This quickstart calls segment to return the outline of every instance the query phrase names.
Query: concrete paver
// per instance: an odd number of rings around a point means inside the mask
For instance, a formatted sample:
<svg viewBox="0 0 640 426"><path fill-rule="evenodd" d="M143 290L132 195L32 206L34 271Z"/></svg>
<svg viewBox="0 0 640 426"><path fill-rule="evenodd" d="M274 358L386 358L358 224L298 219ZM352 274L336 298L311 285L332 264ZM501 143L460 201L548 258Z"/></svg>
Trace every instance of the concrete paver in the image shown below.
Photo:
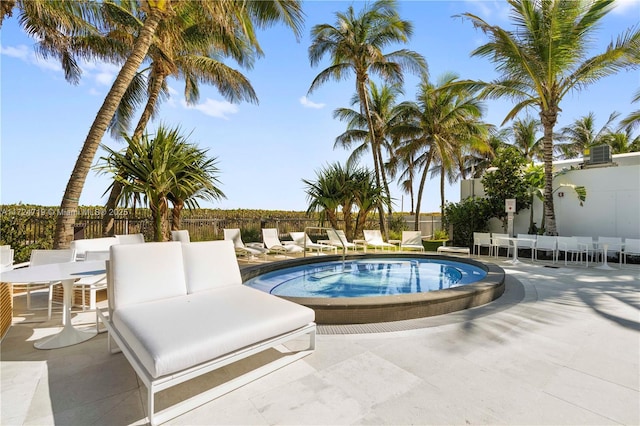
<svg viewBox="0 0 640 426"><path fill-rule="evenodd" d="M173 425L260 424L389 424L509 424L562 425L640 424L640 266L630 265L610 271L574 266L551 268L525 261L517 266L487 258L503 267L508 274L506 295L489 305L441 316L416 320L408 330L379 333L351 334L319 334L315 353L295 363L206 404L167 423ZM33 341L58 329L59 315L49 321L21 315L20 300L16 300L16 323L1 342L1 425L39 424L144 424L145 390L122 354L107 353L105 333L79 345L47 351L33 349ZM158 406L232 376L248 366L243 361L159 396ZM92 324L93 313L74 313L74 322ZM260 363L260 355L245 362ZM20 322L21 318L30 318L33 322Z"/></svg>

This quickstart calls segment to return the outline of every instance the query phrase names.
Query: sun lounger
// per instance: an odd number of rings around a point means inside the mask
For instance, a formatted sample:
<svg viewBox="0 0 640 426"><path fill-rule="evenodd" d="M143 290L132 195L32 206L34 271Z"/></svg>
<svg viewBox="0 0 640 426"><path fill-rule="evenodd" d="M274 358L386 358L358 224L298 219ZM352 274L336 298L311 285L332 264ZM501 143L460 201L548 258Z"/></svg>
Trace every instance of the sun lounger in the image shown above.
<svg viewBox="0 0 640 426"><path fill-rule="evenodd" d="M232 241L209 241L190 243L169 242L122 245L113 245L108 266L108 312L99 311L99 317L116 343L148 390L148 419L152 425L162 423L302 357L310 353L315 345L315 315L311 309L243 285ZM233 379L156 413L154 407L156 393L214 370L270 348L283 349L281 343L308 334L310 341L309 349L275 357L274 361L251 370Z"/></svg>

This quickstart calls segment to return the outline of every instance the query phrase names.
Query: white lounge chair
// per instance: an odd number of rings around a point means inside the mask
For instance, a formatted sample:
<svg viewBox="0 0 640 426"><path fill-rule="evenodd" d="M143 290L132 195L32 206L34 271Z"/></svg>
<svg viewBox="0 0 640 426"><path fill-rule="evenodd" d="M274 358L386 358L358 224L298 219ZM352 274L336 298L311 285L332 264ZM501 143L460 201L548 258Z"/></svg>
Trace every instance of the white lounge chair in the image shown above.
<svg viewBox="0 0 640 426"><path fill-rule="evenodd" d="M354 251L357 250L357 246L354 242L349 242L346 237L343 230L327 229L326 228L326 232L328 240L328 244L335 246L338 250L343 251L343 250L347 251L350 249Z"/></svg>
<svg viewBox="0 0 640 426"><path fill-rule="evenodd" d="M245 256L249 259L252 259L258 256L263 256L265 260L268 252L261 243L250 243L246 244L242 241L240 228L225 228L223 230L224 240L232 241L233 242L236 253L241 256Z"/></svg>
<svg viewBox="0 0 640 426"><path fill-rule="evenodd" d="M375 252L378 248L383 249L398 249L395 245L384 241L380 230L363 230L364 237L366 246L374 247Z"/></svg>
<svg viewBox="0 0 640 426"><path fill-rule="evenodd" d="M190 241L190 235L188 230L172 230L171 233L171 240L173 241L177 241L185 243L189 243Z"/></svg>
<svg viewBox="0 0 640 426"><path fill-rule="evenodd" d="M160 424L308 355L314 349L316 328L314 310L243 285L232 241L207 241L191 243L165 242L118 245L112 246L108 270L108 311L98 311L99 320L104 323L109 333L108 343L113 339L147 389L147 412L150 425ZM249 368L245 373L160 411L155 412L155 394L169 388L271 348L278 348L268 361L253 360L240 368ZM305 335L309 336L309 348L293 353L281 344Z"/></svg>
<svg viewBox="0 0 640 426"><path fill-rule="evenodd" d="M491 238L491 233L473 232L474 244L474 248L473 252L479 256L480 256L482 246L488 248L488 256L491 256L492 251ZM475 252L477 248L477 253Z"/></svg>
<svg viewBox="0 0 640 426"><path fill-rule="evenodd" d="M314 252L319 255L326 251L330 251L337 255L337 247L331 245L319 243L314 243L305 232L289 232L290 235L293 241L293 243L313 253Z"/></svg>
<svg viewBox="0 0 640 426"><path fill-rule="evenodd" d="M424 251L424 246L422 242L422 236L421 231L402 231L402 239L400 245L400 250L415 250Z"/></svg>
<svg viewBox="0 0 640 426"><path fill-rule="evenodd" d="M270 251L285 255L288 254L298 253L302 253L304 249L296 244L284 244L280 241L277 228L263 228L262 231L263 238L263 242L267 249Z"/></svg>

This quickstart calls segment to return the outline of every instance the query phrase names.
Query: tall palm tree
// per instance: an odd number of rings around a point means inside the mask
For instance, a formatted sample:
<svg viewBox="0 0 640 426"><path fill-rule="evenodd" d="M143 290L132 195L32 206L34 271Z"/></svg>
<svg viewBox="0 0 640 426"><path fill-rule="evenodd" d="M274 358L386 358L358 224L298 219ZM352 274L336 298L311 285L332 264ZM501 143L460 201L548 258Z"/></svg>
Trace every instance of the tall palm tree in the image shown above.
<svg viewBox="0 0 640 426"><path fill-rule="evenodd" d="M516 30L511 31L489 24L478 16L468 13L462 15L490 37L490 41L474 50L471 55L486 57L496 64L500 77L493 82L475 82L475 86L485 88L484 95L491 98L508 97L516 101L514 108L506 115L505 122L513 118L525 107L538 108L544 132L545 189L544 194L546 234L557 235L553 195L553 132L564 96L572 90L581 89L594 82L623 69L636 69L640 63L640 29L629 29L608 46L604 52L588 58L587 53L599 23L612 9L614 0L555 1L530 0L507 0L511 7L511 17Z"/></svg>
<svg viewBox="0 0 640 426"><path fill-rule="evenodd" d="M94 120L77 159L65 190L60 207L61 214L57 217L54 239L54 248L65 248L69 246L73 235L73 227L80 196L87 176L101 140L124 94L135 75L138 68L142 63L151 44L158 25L163 18L170 15L172 11L170 0L166 2L145 2L143 6L147 17L131 52L117 76Z"/></svg>
<svg viewBox="0 0 640 426"><path fill-rule="evenodd" d="M241 65L251 67L258 46L251 46L243 35L236 31L232 33L218 31L207 16L199 16L195 19L184 20L180 15L166 21L159 25L155 40L148 52L150 63L146 87L147 101L132 136L135 140L141 136L152 116L156 113L160 101L167 90L166 81L169 76L185 79L185 98L188 104L195 104L199 99L199 82L213 84L226 99L232 102L242 101L257 102L257 97L249 81L239 72L223 63L217 56L230 56ZM104 5L114 29L111 33L115 39L128 41L131 45L134 41L133 34L137 33L142 25L137 8L127 9L130 3L119 5L108 3ZM113 129L126 129L132 112L131 105L135 105L135 100L145 98L142 93L144 86L131 84L128 96L124 97L115 115ZM113 235L114 214L116 203L122 189L121 185L117 182L112 188L105 206L105 214L102 219L103 235Z"/></svg>
<svg viewBox="0 0 640 426"><path fill-rule="evenodd" d="M142 200L151 209L155 241L165 241L169 239L169 205L173 203L175 220L179 222L180 212L184 206L198 207L197 199L218 199L225 196L216 186L218 169L215 165L215 158L207 158L207 152L188 142L186 137L180 134L180 129L170 129L160 126L153 138L147 134L138 139L127 138L128 148L119 152L105 146L108 156L102 158L103 162L97 169L114 174L114 184L117 180L123 186L120 201L126 206L135 200Z"/></svg>
<svg viewBox="0 0 640 426"><path fill-rule="evenodd" d="M629 127L632 129L636 127L640 127L640 109L631 112L628 116L621 120L621 127ZM632 102L640 102L640 88L634 95Z"/></svg>
<svg viewBox="0 0 640 426"><path fill-rule="evenodd" d="M191 19L196 14L202 14L211 19L211 24L220 30L230 32L239 31L252 43L257 43L255 27L265 27L275 22L284 22L298 32L301 24L301 11L300 4L293 0L273 0L269 1L247 0L240 1L230 0L218 0L214 2L167 0L143 0L140 4L146 18L131 51L99 110L86 138L65 190L60 208L61 213L58 217L54 237L54 247L60 248L69 246L73 233L73 226L80 196L89 170L101 140L130 84L136 75L140 66L144 60L156 34L158 27L163 19L169 19L173 16L182 16L186 19ZM184 10L193 11L183 15Z"/></svg>
<svg viewBox="0 0 640 426"><path fill-rule="evenodd" d="M309 89L309 94L328 81L333 79L339 81L345 78L351 73L355 74L356 84L356 92L360 101L361 114L366 118L372 145L371 149L377 185L381 186L382 175L384 171L381 147L376 145L377 139L368 93L370 74L376 74L389 83L403 82L403 70L425 73L427 68L425 59L416 52L404 49L385 54L382 49L394 43L406 43L413 32L411 23L401 19L397 11L397 3L393 0L379 0L365 6L358 14L351 5L345 13L336 13L336 25L320 24L311 29L312 43L308 50L311 66L317 66L325 55L331 56L331 65L316 76ZM381 231L386 238L387 230L382 204L378 206Z"/></svg>
<svg viewBox="0 0 640 426"><path fill-rule="evenodd" d="M398 149L399 155L406 157L410 155L415 159L414 166L421 170L421 176L418 188L415 216L415 230L418 230L421 205L426 179L434 162L438 167L437 172L440 176L441 211L445 206L444 183L447 175L451 175L456 165L456 159L462 157L461 152L472 149L483 151L489 150L486 142L489 134L489 126L480 121L483 111L482 103L463 87L453 84L459 79L455 73L445 73L435 85L424 75L418 89L417 102L406 102L401 104L402 114L413 119L414 137L405 141Z"/></svg>
<svg viewBox="0 0 640 426"><path fill-rule="evenodd" d="M613 122L621 115L617 112L613 112L603 126L598 130L596 130L596 118L594 113L590 112L585 116L579 118L573 123L560 129L560 133L559 140L564 141L564 143L557 146L562 155L566 159L578 158L583 155L585 150L594 146L607 143L610 134L613 133Z"/></svg>
<svg viewBox="0 0 640 426"><path fill-rule="evenodd" d="M347 122L347 130L336 138L334 145L334 149L339 146L345 149L351 149L353 144L360 143L352 152L349 157L350 161L358 161L364 153L374 147L379 147L381 157L384 149L387 158L392 154L392 139L398 136L402 130L403 120L399 115L396 100L403 93L402 86L398 84L377 86L374 82L370 82L369 95L371 104L370 105L374 127L374 131L377 141L372 144L368 127L368 122L365 116L361 113L362 109L358 111L348 108L339 108L334 111L333 117ZM389 194L389 187L386 173L381 173L382 186L387 194ZM352 105L357 105L361 101L357 93L352 99ZM384 204L391 205L390 199Z"/></svg>

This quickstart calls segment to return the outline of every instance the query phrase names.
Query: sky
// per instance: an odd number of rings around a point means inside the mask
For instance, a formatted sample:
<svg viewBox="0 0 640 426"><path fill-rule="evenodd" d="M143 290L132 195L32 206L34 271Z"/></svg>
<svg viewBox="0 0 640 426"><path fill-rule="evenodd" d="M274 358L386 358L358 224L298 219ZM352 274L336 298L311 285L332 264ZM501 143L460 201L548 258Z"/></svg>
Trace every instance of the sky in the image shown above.
<svg viewBox="0 0 640 426"><path fill-rule="evenodd" d="M351 4L358 11L365 2L335 1L304 1L305 22L302 36L298 41L291 30L281 25L259 32L259 41L264 52L251 69L240 69L251 83L259 99L259 104L229 104L213 87L201 86L200 102L195 106L187 106L183 96L184 84L174 79L169 80L171 95L147 130L152 135L159 124L178 128L193 142L216 158L221 189L227 197L219 201L199 203L203 208L305 211L308 205L303 179L315 181L319 170L331 163L345 163L351 152L334 147L335 138L346 130L346 124L331 117L335 109L349 106L356 85L353 77L340 82L328 82L310 94L308 90L315 76L329 65L330 57L325 57L321 64L312 68L308 58L311 27L324 23L335 24L335 12L346 10ZM82 63L83 75L79 85L68 84L58 63L38 57L34 49L35 43L19 26L15 12L13 17L5 20L0 31L0 204L22 203L58 206L87 133L119 69L113 65L101 63ZM399 1L399 15L414 24L414 34L408 44L389 47L386 53L402 48L414 50L426 58L432 82L447 72L454 72L464 79L491 80L497 76L494 66L485 58L471 57L470 52L488 40L469 21L453 17L466 12L476 14L491 24L511 29L507 4L502 1L425 1ZM640 83L640 72L636 70L607 77L583 90L565 96L556 130L593 111L600 128L614 110L626 115L639 106L630 102ZM623 31L640 23L640 0L618 0L617 6L603 21L591 54L599 53ZM104 205L111 177L91 170L84 185L79 205ZM512 105L508 100L486 102L484 121L500 126ZM421 212L439 212L439 179L435 178L426 183ZM409 211L409 197L401 192L394 183L391 188L395 211ZM415 100L418 77L406 73L402 100ZM459 202L459 183L446 186L445 199L450 202ZM125 144L105 134L102 143L116 150L125 149ZM361 160L361 165L371 167L370 153ZM100 148L94 161L94 166L106 152ZM530 114L537 118L537 111L530 110Z"/></svg>

